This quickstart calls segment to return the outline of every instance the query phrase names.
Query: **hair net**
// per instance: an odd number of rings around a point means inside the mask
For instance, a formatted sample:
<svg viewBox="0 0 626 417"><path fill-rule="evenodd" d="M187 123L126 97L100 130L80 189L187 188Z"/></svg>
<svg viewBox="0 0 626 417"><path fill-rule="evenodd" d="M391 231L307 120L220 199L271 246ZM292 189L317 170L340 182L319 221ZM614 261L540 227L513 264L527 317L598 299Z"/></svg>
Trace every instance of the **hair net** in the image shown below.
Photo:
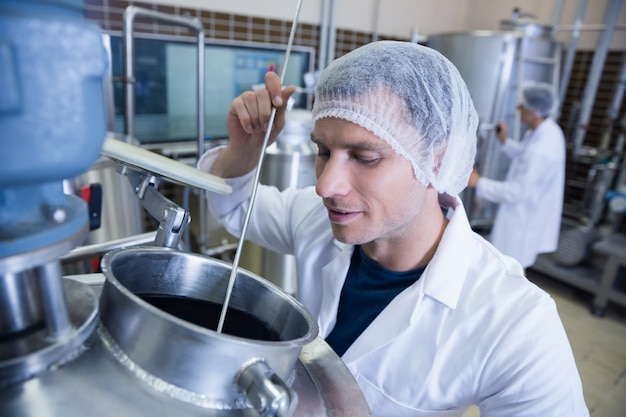
<svg viewBox="0 0 626 417"><path fill-rule="evenodd" d="M397 41L380 41L367 44L333 61L322 73L317 84L313 112L313 120L330 117L342 118L365 128L391 145L395 151L409 160L412 165L416 178L425 185L431 184L438 192L456 195L466 187L475 160L478 117L466 86L458 71L449 60L435 50L414 43Z"/></svg>
<svg viewBox="0 0 626 417"><path fill-rule="evenodd" d="M552 86L546 83L536 83L527 85L522 90L522 105L532 111L537 112L540 116L545 117L549 116L552 112L556 102L554 91Z"/></svg>

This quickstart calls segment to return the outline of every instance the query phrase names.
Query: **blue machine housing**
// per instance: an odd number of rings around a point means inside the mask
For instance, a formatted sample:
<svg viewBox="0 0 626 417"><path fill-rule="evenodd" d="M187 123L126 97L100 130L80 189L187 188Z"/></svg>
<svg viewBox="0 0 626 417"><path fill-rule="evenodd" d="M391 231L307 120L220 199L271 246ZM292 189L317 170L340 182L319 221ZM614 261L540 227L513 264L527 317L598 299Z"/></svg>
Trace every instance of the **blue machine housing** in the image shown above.
<svg viewBox="0 0 626 417"><path fill-rule="evenodd" d="M72 178L89 169L98 158L106 134L103 89L103 79L108 62L99 27L84 21L81 1L69 0L3 0L0 4L0 112L0 244L0 258L26 252L54 244L80 232L88 223L87 206L80 198L63 194L63 180Z"/></svg>

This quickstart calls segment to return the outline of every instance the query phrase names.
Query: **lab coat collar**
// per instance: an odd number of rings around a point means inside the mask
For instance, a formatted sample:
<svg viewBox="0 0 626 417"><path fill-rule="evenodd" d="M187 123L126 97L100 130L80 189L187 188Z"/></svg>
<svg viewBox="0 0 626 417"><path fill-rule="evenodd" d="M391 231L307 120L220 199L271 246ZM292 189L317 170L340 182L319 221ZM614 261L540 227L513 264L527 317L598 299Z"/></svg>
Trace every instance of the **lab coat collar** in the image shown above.
<svg viewBox="0 0 626 417"><path fill-rule="evenodd" d="M473 257L473 248L467 247L467 243L473 241L467 237L473 233L462 203L458 197L451 197L447 195L440 195L440 202L442 209L446 210L449 222L440 241L437 249L422 277L424 294L444 304L451 309L456 309L468 269Z"/></svg>

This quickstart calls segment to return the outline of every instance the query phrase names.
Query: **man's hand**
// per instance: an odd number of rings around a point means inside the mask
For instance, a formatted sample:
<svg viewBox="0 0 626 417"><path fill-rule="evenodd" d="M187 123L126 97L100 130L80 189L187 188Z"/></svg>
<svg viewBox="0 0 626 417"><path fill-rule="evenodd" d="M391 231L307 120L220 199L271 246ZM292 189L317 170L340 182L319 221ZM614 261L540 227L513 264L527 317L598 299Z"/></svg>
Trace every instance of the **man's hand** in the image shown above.
<svg viewBox="0 0 626 417"><path fill-rule="evenodd" d="M475 188L477 184L481 177L476 169L475 169L471 172L468 184L469 187L474 188Z"/></svg>
<svg viewBox="0 0 626 417"><path fill-rule="evenodd" d="M498 138L499 141L503 144L504 144L507 138L508 133L508 129L506 123L503 121L499 121L496 125L496 134Z"/></svg>
<svg viewBox="0 0 626 417"><path fill-rule="evenodd" d="M288 100L296 90L296 86L289 86L282 89L279 76L272 71L265 74L265 88L254 91L246 91L232 101L227 118L227 127L229 135L229 143L213 166L211 173L224 178L234 177L243 175L252 170L256 165L262 144L265 137L273 107L277 108L268 145L273 143L285 124L285 114Z"/></svg>

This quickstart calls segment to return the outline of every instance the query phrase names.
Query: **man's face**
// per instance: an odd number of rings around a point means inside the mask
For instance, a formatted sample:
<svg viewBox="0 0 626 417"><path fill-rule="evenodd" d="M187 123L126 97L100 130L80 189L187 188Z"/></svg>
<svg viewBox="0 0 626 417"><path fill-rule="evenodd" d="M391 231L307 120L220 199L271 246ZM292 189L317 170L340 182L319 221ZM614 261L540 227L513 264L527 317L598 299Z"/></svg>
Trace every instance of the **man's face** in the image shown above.
<svg viewBox="0 0 626 417"><path fill-rule="evenodd" d="M520 103L517 107L520 113L520 120L526 124L528 126L533 127L534 124L537 118L535 112L534 112L530 110L522 104Z"/></svg>
<svg viewBox="0 0 626 417"><path fill-rule="evenodd" d="M394 151L389 144L361 126L339 118L324 118L316 121L311 135L319 150L316 162L317 194L323 198L334 235L339 241L350 244L362 244L383 240L391 242L406 243L414 237L415 228L424 203L424 196L427 188L416 179L409 161Z"/></svg>

